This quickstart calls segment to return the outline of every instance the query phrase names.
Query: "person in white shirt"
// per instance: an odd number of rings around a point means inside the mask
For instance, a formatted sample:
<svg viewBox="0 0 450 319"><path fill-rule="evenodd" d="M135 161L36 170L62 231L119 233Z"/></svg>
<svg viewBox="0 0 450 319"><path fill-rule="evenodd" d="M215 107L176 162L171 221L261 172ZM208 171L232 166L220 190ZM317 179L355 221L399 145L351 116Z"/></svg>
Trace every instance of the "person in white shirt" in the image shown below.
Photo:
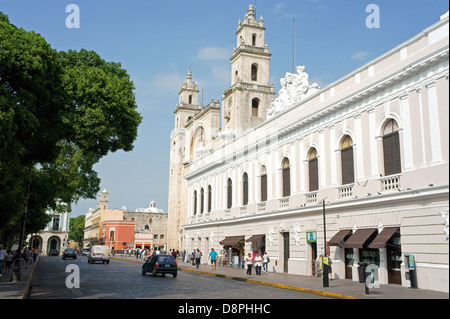
<svg viewBox="0 0 450 319"><path fill-rule="evenodd" d="M245 256L245 260L247 265L247 275L251 275L251 271L252 269L253 263L251 255L251 254L250 252L246 258Z"/></svg>
<svg viewBox="0 0 450 319"><path fill-rule="evenodd" d="M266 274L268 272L268 268L269 258L266 251L265 253L264 251L263 260L263 270Z"/></svg>
<svg viewBox="0 0 450 319"><path fill-rule="evenodd" d="M261 275L261 269L262 263L261 265L262 260L261 255L260 257L258 253L256 253L256 255L254 259L255 263L256 276L257 275Z"/></svg>

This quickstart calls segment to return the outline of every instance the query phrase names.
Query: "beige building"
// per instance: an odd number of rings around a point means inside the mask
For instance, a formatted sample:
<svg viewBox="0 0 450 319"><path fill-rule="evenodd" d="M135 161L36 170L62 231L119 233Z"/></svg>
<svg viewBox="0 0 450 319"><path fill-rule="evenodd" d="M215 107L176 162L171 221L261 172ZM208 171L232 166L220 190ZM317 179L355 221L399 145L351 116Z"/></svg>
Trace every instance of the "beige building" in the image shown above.
<svg viewBox="0 0 450 319"><path fill-rule="evenodd" d="M115 210L109 209L109 194L106 189L100 193L98 202L96 210L91 208L85 217L85 223L83 243L83 248L87 249L94 245L104 244L100 242L104 235L102 234L101 227L102 222L113 220L123 220L123 210Z"/></svg>
<svg viewBox="0 0 450 319"><path fill-rule="evenodd" d="M268 84L269 57L268 46L262 42L265 30L262 22L255 19L251 4L243 22L239 22L237 36L238 45L232 54L231 87L223 93L222 109L217 101L203 108L198 105L198 86L193 83L191 72L180 90L180 103L175 110L175 128L171 135L169 206L169 244L178 249L231 249L235 259L241 258L243 253L267 251L271 259L270 270L305 275L314 275L316 258L327 251L332 258L332 278L358 280L359 262L365 262L377 266L380 284L398 284L410 287L409 260L414 261L415 279L419 288L449 292L448 212L449 202L449 83L449 55L448 12L437 22L414 37L324 88L309 82L304 66L297 67L296 73L289 73L280 81L282 86L276 97L272 85ZM218 123L221 111L222 125Z"/></svg>
<svg viewBox="0 0 450 319"><path fill-rule="evenodd" d="M167 231L168 215L161 209L157 208L155 202L151 201L148 208L138 208L135 212L128 211L124 208L123 220L135 221L135 240L134 247L152 249L156 248L164 250L170 249L167 245Z"/></svg>

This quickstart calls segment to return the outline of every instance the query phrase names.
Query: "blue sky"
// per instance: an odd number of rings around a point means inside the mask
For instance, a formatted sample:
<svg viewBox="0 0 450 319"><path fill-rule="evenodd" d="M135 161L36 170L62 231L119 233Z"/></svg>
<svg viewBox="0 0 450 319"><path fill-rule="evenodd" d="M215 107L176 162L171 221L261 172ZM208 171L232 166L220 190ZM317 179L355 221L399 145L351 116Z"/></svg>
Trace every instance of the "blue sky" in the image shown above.
<svg viewBox="0 0 450 319"><path fill-rule="evenodd" d="M178 91L190 67L203 95L204 104L221 98L223 90L230 85L230 57L235 44L238 19L243 19L250 3L256 4L256 17L263 16L266 28L266 38L271 54L271 77L276 89L280 88L279 79L292 70L292 40L293 18L296 25L295 40L296 46L295 59L296 65L305 65L311 80L324 87L400 44L439 20L440 16L448 11L448 1L440 0L279 0L229 0L225 1L197 0L190 1L176 0L164 1L142 0L69 0L0 0L0 11L8 15L11 22L19 27L39 33L57 50L80 49L96 50L106 61L120 62L130 75L135 85L138 110L143 117L133 151L128 153L120 151L104 157L95 167L102 181L100 187L109 191L110 208L126 207L130 210L149 206L150 201L155 200L157 207L168 211L169 139L174 123L173 112L178 101ZM380 28L366 28L366 7L374 3L380 8ZM65 7L70 4L77 4L80 10L80 28L67 28L65 22L68 14ZM82 200L73 206L72 218L84 213L98 204L96 200Z"/></svg>

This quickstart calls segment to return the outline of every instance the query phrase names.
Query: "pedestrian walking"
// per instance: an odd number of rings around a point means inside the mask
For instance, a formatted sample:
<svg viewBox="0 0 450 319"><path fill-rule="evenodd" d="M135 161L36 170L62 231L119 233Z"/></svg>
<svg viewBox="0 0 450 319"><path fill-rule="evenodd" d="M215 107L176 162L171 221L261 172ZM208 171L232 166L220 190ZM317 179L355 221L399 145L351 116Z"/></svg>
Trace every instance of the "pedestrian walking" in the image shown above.
<svg viewBox="0 0 450 319"><path fill-rule="evenodd" d="M262 263L261 265L262 259L257 252L256 255L254 259L255 261L255 267L256 275L261 275L261 269Z"/></svg>
<svg viewBox="0 0 450 319"><path fill-rule="evenodd" d="M27 252L26 250L27 260L27 266L28 266L32 263L33 259L32 260L33 255L33 251L32 251L31 247L28 247Z"/></svg>
<svg viewBox="0 0 450 319"><path fill-rule="evenodd" d="M4 266L5 261L6 251L5 251L3 246L0 246L0 276L1 278Z"/></svg>
<svg viewBox="0 0 450 319"><path fill-rule="evenodd" d="M251 275L251 274L253 263L251 255L251 253L249 253L247 257L245 259L247 266L247 275Z"/></svg>
<svg viewBox="0 0 450 319"><path fill-rule="evenodd" d="M13 252L10 250L8 250L5 257L5 267L6 273L10 273L9 272L11 268L13 257Z"/></svg>
<svg viewBox="0 0 450 319"><path fill-rule="evenodd" d="M209 254L209 259L211 260L211 264L212 270L215 270L217 265L217 258L218 254L217 253L214 249L215 248L211 248L211 252Z"/></svg>
<svg viewBox="0 0 450 319"><path fill-rule="evenodd" d="M195 261L196 267L198 270L201 261L201 257L202 255L199 249L197 249L195 253Z"/></svg>
<svg viewBox="0 0 450 319"><path fill-rule="evenodd" d="M266 274L268 271L268 264L270 261L269 257L267 253L268 252L264 252L263 259L263 270Z"/></svg>
<svg viewBox="0 0 450 319"><path fill-rule="evenodd" d="M33 261L36 262L39 252L39 250L36 246L34 249L33 247Z"/></svg>

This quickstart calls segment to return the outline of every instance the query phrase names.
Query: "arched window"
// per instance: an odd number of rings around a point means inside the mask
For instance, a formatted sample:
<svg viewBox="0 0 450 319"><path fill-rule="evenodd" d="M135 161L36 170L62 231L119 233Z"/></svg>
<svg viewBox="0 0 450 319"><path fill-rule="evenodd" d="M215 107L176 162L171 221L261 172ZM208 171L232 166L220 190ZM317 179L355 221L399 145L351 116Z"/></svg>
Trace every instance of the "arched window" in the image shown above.
<svg viewBox="0 0 450 319"><path fill-rule="evenodd" d="M401 162L400 143L399 138L398 125L396 121L391 119L385 124L383 132L383 143L384 161L384 165L385 175L387 176L401 173Z"/></svg>
<svg viewBox="0 0 450 319"><path fill-rule="evenodd" d="M191 104L192 104L192 95L189 95L188 103Z"/></svg>
<svg viewBox="0 0 450 319"><path fill-rule="evenodd" d="M197 211L197 191L194 191L193 200L194 204L193 202L193 215L196 215Z"/></svg>
<svg viewBox="0 0 450 319"><path fill-rule="evenodd" d="M257 81L257 78L258 68L257 64L252 64L251 69L251 80L253 81Z"/></svg>
<svg viewBox="0 0 450 319"><path fill-rule="evenodd" d="M228 179L227 184L227 207L229 210L232 206L232 183L231 179Z"/></svg>
<svg viewBox="0 0 450 319"><path fill-rule="evenodd" d="M211 212L212 204L212 189L210 185L208 187L208 201L207 212Z"/></svg>
<svg viewBox="0 0 450 319"><path fill-rule="evenodd" d="M261 202L263 202L267 201L267 171L265 166L264 165L261 169L261 186L260 184L261 190L260 188L261 194Z"/></svg>
<svg viewBox="0 0 450 319"><path fill-rule="evenodd" d="M342 185L350 184L354 182L354 167L353 146L353 142L350 136L345 135L341 142L341 158L342 180Z"/></svg>
<svg viewBox="0 0 450 319"><path fill-rule="evenodd" d="M255 46L256 46L256 40L257 36L258 35L254 34L252 36L252 45Z"/></svg>
<svg viewBox="0 0 450 319"><path fill-rule="evenodd" d="M259 106L260 100L258 98L254 98L252 101L252 116L254 117L258 117L259 111Z"/></svg>
<svg viewBox="0 0 450 319"><path fill-rule="evenodd" d="M309 191L314 191L318 190L318 165L317 152L315 148L314 148L310 150L308 158L309 164Z"/></svg>
<svg viewBox="0 0 450 319"><path fill-rule="evenodd" d="M286 158L284 158L282 162L282 173L283 197L291 196L290 195L290 164L288 159Z"/></svg>
<svg viewBox="0 0 450 319"><path fill-rule="evenodd" d="M245 172L242 178L243 189L243 206L246 206L248 203L248 176Z"/></svg>
<svg viewBox="0 0 450 319"><path fill-rule="evenodd" d="M200 214L203 214L204 212L204 190L205 189L201 188L200 195Z"/></svg>

